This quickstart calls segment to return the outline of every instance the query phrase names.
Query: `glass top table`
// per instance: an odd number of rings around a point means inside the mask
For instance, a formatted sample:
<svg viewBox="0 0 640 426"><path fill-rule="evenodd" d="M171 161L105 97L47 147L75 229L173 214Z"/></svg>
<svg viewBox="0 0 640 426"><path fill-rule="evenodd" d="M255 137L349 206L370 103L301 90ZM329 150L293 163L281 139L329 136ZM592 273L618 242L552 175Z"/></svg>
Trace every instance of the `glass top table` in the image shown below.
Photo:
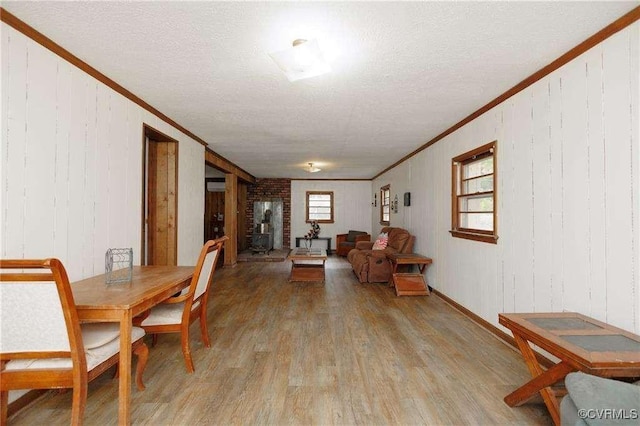
<svg viewBox="0 0 640 426"><path fill-rule="evenodd" d="M522 354L533 379L504 398L505 402L511 406L521 405L540 392L555 424L560 425L559 408L555 393L550 386L563 380L567 374L573 371L579 371L603 377L640 377L640 336L575 312L562 312L558 313L519 313L499 314L499 323L511 330L517 345ZM560 362L545 370L540 365L529 343L536 345L558 358Z"/></svg>
<svg viewBox="0 0 640 426"><path fill-rule="evenodd" d="M325 263L327 259L327 255L326 250L319 248L294 248L290 253L288 258L292 263L289 281L317 281L325 283Z"/></svg>

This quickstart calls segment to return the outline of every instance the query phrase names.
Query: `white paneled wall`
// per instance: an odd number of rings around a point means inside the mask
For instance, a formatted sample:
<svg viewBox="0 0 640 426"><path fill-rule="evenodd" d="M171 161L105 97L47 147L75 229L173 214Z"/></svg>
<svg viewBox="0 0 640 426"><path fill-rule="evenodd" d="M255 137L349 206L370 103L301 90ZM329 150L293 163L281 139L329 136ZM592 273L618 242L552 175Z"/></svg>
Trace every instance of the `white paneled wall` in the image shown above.
<svg viewBox="0 0 640 426"><path fill-rule="evenodd" d="M141 236L142 148L143 122L179 141L178 226L178 264L194 266L203 240L204 201L202 188L204 180L204 147L116 92L3 23L1 35L2 61L2 133L1 154L1 254L3 258L29 258L58 257L65 263L72 281L104 272L104 253L108 247L133 247L136 263L139 263Z"/></svg>
<svg viewBox="0 0 640 426"><path fill-rule="evenodd" d="M428 278L434 287L496 326L499 312L577 311L634 332L640 333L640 189L639 85L640 71L640 23L635 23L455 132L375 180L374 189L390 183L392 197L398 193L400 213L391 215L391 225L407 228L417 236L416 251L435 259L428 271ZM453 238L449 235L451 210L451 158L493 140L498 140L498 245ZM408 191L412 193L412 207L402 207L401 194ZM379 211L372 209L372 223L377 224Z"/></svg>
<svg viewBox="0 0 640 426"><path fill-rule="evenodd" d="M306 209L305 204L307 191L334 191L334 224L320 224L321 230L320 237L331 237L333 250L336 246L335 236L340 233L345 233L351 230L357 230L371 232L372 228L370 209L373 198L370 181L327 181L291 180L291 247L295 247L295 237L302 237L309 231L310 227L305 221L306 217Z"/></svg>

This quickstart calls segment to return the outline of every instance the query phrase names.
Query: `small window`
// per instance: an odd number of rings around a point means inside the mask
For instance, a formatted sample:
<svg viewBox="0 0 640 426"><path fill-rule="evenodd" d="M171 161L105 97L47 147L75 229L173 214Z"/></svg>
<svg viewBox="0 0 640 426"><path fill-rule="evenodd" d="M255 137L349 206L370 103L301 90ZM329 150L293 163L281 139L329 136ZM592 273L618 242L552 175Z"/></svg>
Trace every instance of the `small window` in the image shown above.
<svg viewBox="0 0 640 426"><path fill-rule="evenodd" d="M380 190L380 198L381 202L380 211L380 224L386 226L390 225L390 185L385 185Z"/></svg>
<svg viewBox="0 0 640 426"><path fill-rule="evenodd" d="M333 200L333 192L321 191L306 191L306 222L316 221L320 223L334 223Z"/></svg>
<svg viewBox="0 0 640 426"><path fill-rule="evenodd" d="M463 238L492 243L496 243L498 238L496 229L497 221L496 211L497 207L495 189L497 171L496 140L452 159L452 227L451 234L455 237Z"/></svg>

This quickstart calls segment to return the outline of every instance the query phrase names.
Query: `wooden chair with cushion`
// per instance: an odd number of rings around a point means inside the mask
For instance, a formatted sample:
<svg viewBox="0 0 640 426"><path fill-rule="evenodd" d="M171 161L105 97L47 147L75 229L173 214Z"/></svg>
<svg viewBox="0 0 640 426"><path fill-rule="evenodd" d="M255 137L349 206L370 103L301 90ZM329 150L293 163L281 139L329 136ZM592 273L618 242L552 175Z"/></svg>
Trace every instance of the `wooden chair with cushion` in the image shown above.
<svg viewBox="0 0 640 426"><path fill-rule="evenodd" d="M82 424L87 395L87 383L118 363L120 343L119 323L96 323L80 324L67 274L63 264L57 259L39 260L0 260L0 296L1 306L0 321L0 399L1 407L0 424L6 424L7 419L8 395L9 390L68 388L73 388L71 424L76 425ZM132 349L138 358L136 381L139 389L143 391L142 375L148 356L148 347L143 343L144 330L135 326L132 331Z"/></svg>
<svg viewBox="0 0 640 426"><path fill-rule="evenodd" d="M159 333L180 333L182 350L184 355L187 370L190 374L195 371L191 355L189 341L189 327L195 320L199 318L203 343L207 347L211 346L208 334L206 313L208 298L213 276L222 247L228 236L223 236L222 238L208 241L202 248L190 285L177 296L172 297L138 317L134 318L134 324L144 328L146 332L153 335L154 344Z"/></svg>

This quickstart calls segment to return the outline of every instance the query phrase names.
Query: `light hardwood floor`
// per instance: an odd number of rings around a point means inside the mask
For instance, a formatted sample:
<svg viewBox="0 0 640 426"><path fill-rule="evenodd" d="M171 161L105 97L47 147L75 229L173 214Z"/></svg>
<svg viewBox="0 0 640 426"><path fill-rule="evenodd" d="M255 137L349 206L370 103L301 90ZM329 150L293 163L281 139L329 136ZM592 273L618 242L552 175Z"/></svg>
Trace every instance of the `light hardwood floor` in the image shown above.
<svg viewBox="0 0 640 426"><path fill-rule="evenodd" d="M212 348L206 350L199 341L197 323L192 324L191 341L196 373L186 374L178 335L161 335L157 347L152 348L145 376L146 391L132 390L132 423L137 424L220 424L381 425L552 424L543 403L535 402L516 408L509 408L501 399L528 379L529 375L520 355L437 297L398 297L384 284L358 284L345 259L332 256L327 262L327 283L288 283L290 262L243 263L232 269L221 269L216 272L210 302L209 318ZM71 392L51 391L9 419L9 425L67 425L70 419ZM115 424L117 420L117 382L108 373L90 383L85 421L89 425Z"/></svg>

